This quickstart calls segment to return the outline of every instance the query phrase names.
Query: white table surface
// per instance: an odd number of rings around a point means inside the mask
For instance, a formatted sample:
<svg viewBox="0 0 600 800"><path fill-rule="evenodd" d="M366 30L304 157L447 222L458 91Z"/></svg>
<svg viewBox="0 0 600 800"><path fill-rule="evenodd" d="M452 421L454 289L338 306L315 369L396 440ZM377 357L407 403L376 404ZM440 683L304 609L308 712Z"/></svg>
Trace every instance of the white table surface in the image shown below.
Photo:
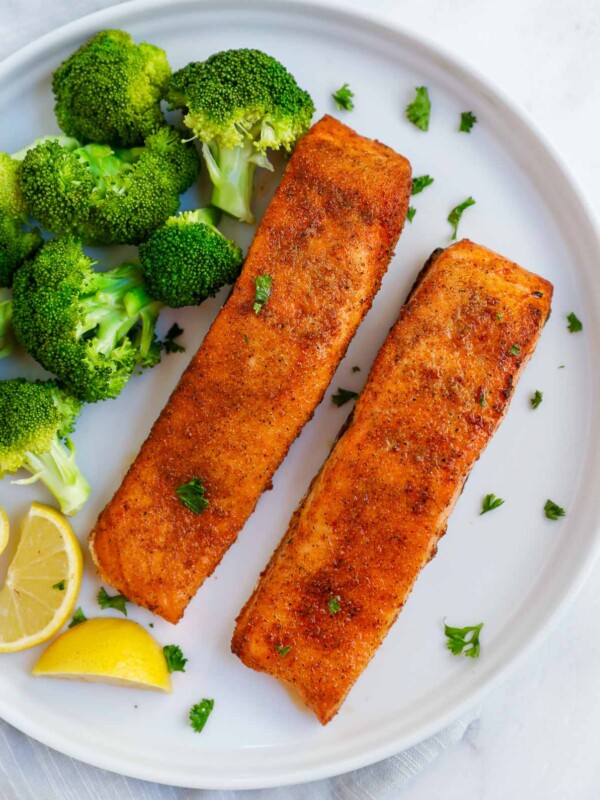
<svg viewBox="0 0 600 800"><path fill-rule="evenodd" d="M600 796L600 760L598 756L600 727L600 592L600 566L598 562L580 596L543 647L523 662L514 676L484 702L479 719L470 726L462 742L399 792L399 800L507 800L597 800ZM381 0L368 0L368 5L430 37L471 64L526 109L564 156L583 188L600 213L600 4L595 0ZM111 4L110 0L78 0L57 4L35 0L0 0L0 57L4 57L34 37L84 13ZM348 5L360 7L366 0L348 0Z"/></svg>

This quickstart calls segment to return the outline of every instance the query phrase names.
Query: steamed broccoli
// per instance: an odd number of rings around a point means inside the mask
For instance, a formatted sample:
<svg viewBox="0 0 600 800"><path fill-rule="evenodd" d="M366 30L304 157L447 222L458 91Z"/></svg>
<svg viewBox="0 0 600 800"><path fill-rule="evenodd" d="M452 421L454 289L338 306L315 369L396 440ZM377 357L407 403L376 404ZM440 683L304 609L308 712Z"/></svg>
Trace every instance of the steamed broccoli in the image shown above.
<svg viewBox="0 0 600 800"><path fill-rule="evenodd" d="M106 143L119 147L129 147L142 144L144 139L165 123L159 103L165 93L171 73L166 54L161 48L145 43L135 45L129 34L118 30L105 30L99 32L75 52L58 68L53 77L53 90L56 98L55 111L59 126L67 134L81 140Z"/></svg>
<svg viewBox="0 0 600 800"><path fill-rule="evenodd" d="M13 323L17 340L45 368L56 375L75 396L84 401L93 402L117 396L137 366L154 366L160 359L160 344L155 340L154 331L161 304L149 298L138 265L127 263L103 273L93 271L93 261L85 255L78 240L68 237L47 242L34 258L24 264L16 274L13 289Z"/></svg>
<svg viewBox="0 0 600 800"><path fill-rule="evenodd" d="M115 151L109 145L97 144L80 145L78 141L68 137L47 137L25 151L19 167L19 180L28 210L45 228L54 233L75 235L87 244L137 244L148 239L152 232L179 208L179 195L197 179L200 160L194 147L181 141L179 133L166 126L147 138L143 147Z"/></svg>
<svg viewBox="0 0 600 800"><path fill-rule="evenodd" d="M14 333L12 325L12 302L10 298L10 293L5 289L0 289L0 360L12 354L15 348L15 342Z"/></svg>
<svg viewBox="0 0 600 800"><path fill-rule="evenodd" d="M42 239L40 233L36 228L30 229L26 227L26 209L17 178L18 162L5 153L0 153L0 287L11 287L13 275L20 264L27 258L41 245Z"/></svg>
<svg viewBox="0 0 600 800"><path fill-rule="evenodd" d="M143 273L150 294L168 306L175 307L200 304L208 297L213 296L224 285L233 283L239 273L243 260L242 250L233 242L225 238L215 226L221 213L214 209L208 208L200 210L184 212L168 219L164 226L155 231L147 243L140 246L139 255Z"/></svg>
<svg viewBox="0 0 600 800"><path fill-rule="evenodd" d="M0 477L23 468L32 473L32 477L14 483L27 484L40 479L58 500L62 513L73 515L79 511L89 496L90 487L75 463L75 450L68 436L73 429L75 419L81 408L81 403L58 387L56 381L41 381L31 382L21 378L0 381Z"/></svg>
<svg viewBox="0 0 600 800"><path fill-rule="evenodd" d="M267 148L291 150L295 143L309 128L314 110L313 102L308 93L300 89L292 75L277 60L258 50L240 49L217 53L203 62L190 63L172 76L167 94L171 108L183 108L185 112L184 123L202 143L202 150L213 185L212 204L242 221L253 222L254 218L250 208L254 170L257 165L271 169L266 153Z"/></svg>

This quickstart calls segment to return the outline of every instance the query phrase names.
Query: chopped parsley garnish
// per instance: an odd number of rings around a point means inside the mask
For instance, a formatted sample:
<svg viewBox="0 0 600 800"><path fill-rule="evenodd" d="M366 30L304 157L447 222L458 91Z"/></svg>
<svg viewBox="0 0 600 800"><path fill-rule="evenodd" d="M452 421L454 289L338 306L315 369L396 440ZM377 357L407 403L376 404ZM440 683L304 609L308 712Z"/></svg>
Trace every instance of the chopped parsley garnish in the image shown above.
<svg viewBox="0 0 600 800"><path fill-rule="evenodd" d="M496 319L499 321L503 320L502 319L502 313L497 313L496 315Z"/></svg>
<svg viewBox="0 0 600 800"><path fill-rule="evenodd" d="M285 657L292 650L291 646L289 646L275 645L274 649L281 657Z"/></svg>
<svg viewBox="0 0 600 800"><path fill-rule="evenodd" d="M407 210L407 219L411 224L417 212L416 208L409 206Z"/></svg>
<svg viewBox="0 0 600 800"><path fill-rule="evenodd" d="M468 626L461 628L451 627L444 623L445 633L448 640L446 644L448 649L455 655L462 655L473 658L478 658L480 654L480 648L479 635L484 623L480 623L474 626Z"/></svg>
<svg viewBox="0 0 600 800"><path fill-rule="evenodd" d="M205 495L205 488L200 478L194 477L187 483L183 484L176 488L176 493L183 504L187 508L195 514L200 514L209 507L209 502Z"/></svg>
<svg viewBox="0 0 600 800"><path fill-rule="evenodd" d="M352 368L352 372L355 373L360 372L361 370L359 366L353 366Z"/></svg>
<svg viewBox="0 0 600 800"><path fill-rule="evenodd" d="M358 393L354 391L348 390L338 387L337 393L332 396L332 400L335 405L339 407L354 399L358 398Z"/></svg>
<svg viewBox="0 0 600 800"><path fill-rule="evenodd" d="M427 131L429 126L431 106L427 88L423 86L415 89L416 93L415 98L406 108L406 116L410 122L423 131Z"/></svg>
<svg viewBox="0 0 600 800"><path fill-rule="evenodd" d="M510 349L509 352L510 355L517 356L520 354L520 346L516 344L513 344Z"/></svg>
<svg viewBox="0 0 600 800"><path fill-rule="evenodd" d="M127 617L127 609L126 605L128 601L124 595L120 594L110 596L102 586L97 595L97 600L99 605L102 610L109 609L113 609L119 611Z"/></svg>
<svg viewBox="0 0 600 800"><path fill-rule="evenodd" d="M505 502L502 498L495 496L492 492L484 497L482 504L482 509L479 514L482 515L499 507Z"/></svg>
<svg viewBox="0 0 600 800"><path fill-rule="evenodd" d="M154 623L150 622L152 623L149 623L149 627L153 629L154 627Z"/></svg>
<svg viewBox="0 0 600 800"><path fill-rule="evenodd" d="M470 133L473 126L477 121L477 117L470 111L461 112L461 118L459 128L459 132L463 132Z"/></svg>
<svg viewBox="0 0 600 800"><path fill-rule="evenodd" d="M540 390L536 390L530 399L531 405L533 409L537 409L542 402L543 398L543 394Z"/></svg>
<svg viewBox="0 0 600 800"><path fill-rule="evenodd" d="M71 628L83 622L87 621L87 618L79 606L73 615L71 622L70 622L67 628Z"/></svg>
<svg viewBox="0 0 600 800"><path fill-rule="evenodd" d="M341 610L340 596L336 596L330 598L328 602L328 607L331 614L333 615L337 613Z"/></svg>
<svg viewBox="0 0 600 800"><path fill-rule="evenodd" d="M273 278L269 275L265 274L257 277L254 279L255 289L255 296L253 306L254 311L257 316L270 297Z"/></svg>
<svg viewBox="0 0 600 800"><path fill-rule="evenodd" d="M189 712L189 718L191 726L195 732L200 733L203 729L214 707L214 699L208 699L204 698L202 701L192 706Z"/></svg>
<svg viewBox="0 0 600 800"><path fill-rule="evenodd" d="M411 195L415 195L421 193L425 188L429 186L434 182L434 178L428 175L424 175L413 178L412 183L412 188Z"/></svg>
<svg viewBox="0 0 600 800"><path fill-rule="evenodd" d="M345 83L340 89L333 93L332 96L339 110L351 111L354 107L353 98L354 94L350 89L348 83Z"/></svg>
<svg viewBox="0 0 600 800"><path fill-rule="evenodd" d="M567 315L568 325L568 329L571 333L580 332L583 328L582 322L578 318L578 317L572 312Z"/></svg>
<svg viewBox="0 0 600 800"><path fill-rule="evenodd" d="M555 503L549 499L548 499L545 504L544 508L545 514L547 518L553 520L557 520L561 517L566 516L566 511Z"/></svg>
<svg viewBox="0 0 600 800"><path fill-rule="evenodd" d="M453 208L448 216L447 220L453 227L452 240L456 240L457 236L458 226L464 211L469 207L475 205L476 201L472 197L468 197L465 201Z"/></svg>
<svg viewBox="0 0 600 800"><path fill-rule="evenodd" d="M249 338L247 334L244 334L243 336L245 344L248 344L249 342Z"/></svg>
<svg viewBox="0 0 600 800"><path fill-rule="evenodd" d="M162 346L166 353L185 352L185 347L180 343L175 340L185 332L175 321L166 334L162 344Z"/></svg>
<svg viewBox="0 0 600 800"><path fill-rule="evenodd" d="M480 406L484 407L486 404L485 397L485 393L482 392L480 396L478 401Z"/></svg>
<svg viewBox="0 0 600 800"><path fill-rule="evenodd" d="M65 589L66 583L65 579L63 579L55 584L50 588L60 591L64 591Z"/></svg>
<svg viewBox="0 0 600 800"><path fill-rule="evenodd" d="M163 651L167 665L168 672L172 673L176 671L185 672L185 666L188 660L183 655L181 648L177 645L168 645L163 647Z"/></svg>

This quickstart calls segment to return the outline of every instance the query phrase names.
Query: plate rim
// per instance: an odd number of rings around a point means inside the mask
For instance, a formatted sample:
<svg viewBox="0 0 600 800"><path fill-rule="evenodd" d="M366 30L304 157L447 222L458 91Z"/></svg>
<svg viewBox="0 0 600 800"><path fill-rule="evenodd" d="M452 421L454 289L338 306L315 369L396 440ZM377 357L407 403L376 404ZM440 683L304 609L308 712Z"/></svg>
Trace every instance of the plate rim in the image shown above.
<svg viewBox="0 0 600 800"><path fill-rule="evenodd" d="M443 714L415 729L411 735L400 736L360 754L338 757L319 766L273 774L206 777L197 774L183 778L155 765L134 765L125 758L101 751L90 753L88 745L81 745L62 734L55 734L32 721L31 715L6 707L0 696L0 717L23 733L61 753L93 766L133 778L179 787L205 789L256 789L298 784L328 778L370 765L396 754L434 735L467 713L514 672L522 661L543 643L561 620L585 584L600 552L600 509L587 524L590 532L588 551L577 566L571 580L541 616L537 628L522 649L508 657L466 699L458 701ZM266 11L303 10L313 15L328 14L345 22L366 23L376 32L393 36L398 44L407 41L438 66L446 66L475 92L493 97L503 111L536 142L537 149L570 193L570 199L580 210L580 225L588 225L587 240L594 239L594 247L600 257L600 218L575 174L549 138L526 110L472 64L413 27L394 21L388 12L347 5L344 0L253 0L253 4ZM132 14L166 8L215 7L215 0L127 0L87 14L52 30L12 53L0 62L0 80L39 54L46 54L73 36L86 36L96 28L114 26ZM222 0L221 7L228 8L245 5L243 0ZM600 456L594 460L600 466Z"/></svg>

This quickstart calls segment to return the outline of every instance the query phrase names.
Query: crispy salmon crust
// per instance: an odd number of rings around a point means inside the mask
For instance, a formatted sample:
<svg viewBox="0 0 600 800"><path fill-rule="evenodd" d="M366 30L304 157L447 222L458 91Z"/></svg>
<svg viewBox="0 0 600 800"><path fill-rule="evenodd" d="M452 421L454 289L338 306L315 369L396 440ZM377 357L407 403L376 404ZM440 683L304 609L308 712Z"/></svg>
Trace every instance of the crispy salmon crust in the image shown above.
<svg viewBox="0 0 600 800"><path fill-rule="evenodd" d="M519 376L533 352L551 307L552 284L485 248L466 240L433 254L378 355L348 425L294 515L282 541L237 620L231 648L248 667L271 674L295 688L324 725L331 720L397 618L421 570L433 556L467 476L506 413Z"/></svg>
<svg viewBox="0 0 600 800"><path fill-rule="evenodd" d="M323 117L298 144L275 195L259 227L234 290L192 360L111 502L103 510L90 537L90 547L101 577L132 600L174 623L179 620L190 600L236 538L295 438L309 421L381 283L403 225L411 189L409 161L382 144L360 136L331 117ZM180 502L175 490L194 477L202 479L210 507L197 516ZM270 299L257 315L253 309L256 277L267 274L273 278Z"/></svg>

